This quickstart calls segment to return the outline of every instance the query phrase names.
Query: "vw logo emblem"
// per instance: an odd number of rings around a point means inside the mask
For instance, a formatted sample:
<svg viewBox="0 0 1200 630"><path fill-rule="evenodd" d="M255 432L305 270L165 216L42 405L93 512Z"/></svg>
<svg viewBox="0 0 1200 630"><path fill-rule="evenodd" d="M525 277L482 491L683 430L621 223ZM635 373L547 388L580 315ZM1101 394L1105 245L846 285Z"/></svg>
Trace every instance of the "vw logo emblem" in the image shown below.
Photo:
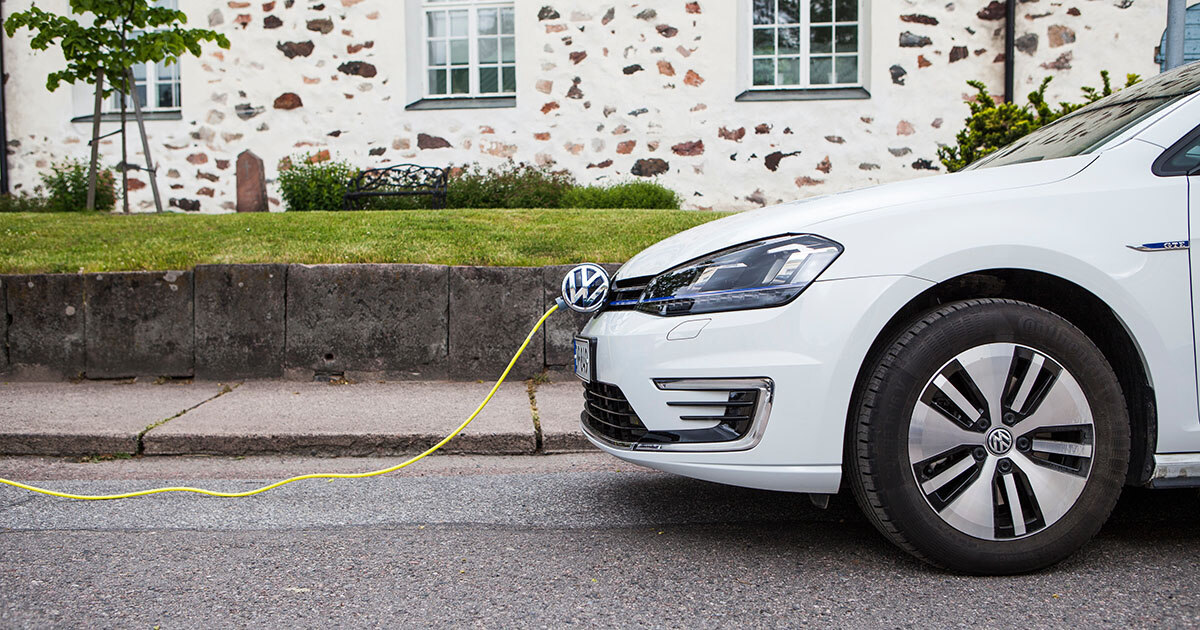
<svg viewBox="0 0 1200 630"><path fill-rule="evenodd" d="M573 310L584 313L590 313L599 310L604 304L608 294L610 282L607 272L600 266L588 262L575 267L568 272L562 281L561 290L562 296L568 306Z"/></svg>
<svg viewBox="0 0 1200 630"><path fill-rule="evenodd" d="M995 455L1002 455L1008 452L1012 448L1013 442L1013 437L1011 432L1007 429L999 426L988 435L986 440L988 449Z"/></svg>

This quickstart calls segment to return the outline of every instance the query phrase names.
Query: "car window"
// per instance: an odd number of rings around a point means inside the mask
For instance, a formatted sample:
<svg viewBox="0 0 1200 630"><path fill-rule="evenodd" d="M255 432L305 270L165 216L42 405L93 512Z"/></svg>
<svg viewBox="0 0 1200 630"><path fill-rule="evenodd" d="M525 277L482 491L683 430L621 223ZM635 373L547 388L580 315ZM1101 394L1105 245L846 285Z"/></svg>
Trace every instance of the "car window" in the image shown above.
<svg viewBox="0 0 1200 630"><path fill-rule="evenodd" d="M1179 174L1192 173L1200 167L1200 134L1193 134L1190 144L1177 151L1168 159L1162 163L1161 171L1165 174Z"/></svg>
<svg viewBox="0 0 1200 630"><path fill-rule="evenodd" d="M1086 154L1101 148L1109 141L1160 110L1200 90L1200 61L1158 75L1144 82L1099 100L1032 133L970 165L967 169L975 169L1038 161Z"/></svg>

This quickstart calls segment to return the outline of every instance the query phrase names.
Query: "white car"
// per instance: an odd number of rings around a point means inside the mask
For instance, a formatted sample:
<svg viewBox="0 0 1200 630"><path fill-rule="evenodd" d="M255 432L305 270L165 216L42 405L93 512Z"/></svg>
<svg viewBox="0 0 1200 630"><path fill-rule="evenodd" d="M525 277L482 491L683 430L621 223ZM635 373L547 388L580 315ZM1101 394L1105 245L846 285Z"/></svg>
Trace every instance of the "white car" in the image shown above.
<svg viewBox="0 0 1200 630"><path fill-rule="evenodd" d="M649 247L620 268L602 301L598 291L566 292L574 307L600 307L576 340L577 372L586 384L582 429L595 445L620 459L690 477L749 487L827 495L849 486L869 519L894 543L921 558L954 571L991 574L1029 571L1054 563L1081 547L1104 523L1124 486L1200 486L1200 442L1194 309L1200 299L1200 275L1189 249L1192 209L1200 211L1200 64L1193 63L1112 95L1019 140L959 173L869 188L747 212L697 227Z"/></svg>

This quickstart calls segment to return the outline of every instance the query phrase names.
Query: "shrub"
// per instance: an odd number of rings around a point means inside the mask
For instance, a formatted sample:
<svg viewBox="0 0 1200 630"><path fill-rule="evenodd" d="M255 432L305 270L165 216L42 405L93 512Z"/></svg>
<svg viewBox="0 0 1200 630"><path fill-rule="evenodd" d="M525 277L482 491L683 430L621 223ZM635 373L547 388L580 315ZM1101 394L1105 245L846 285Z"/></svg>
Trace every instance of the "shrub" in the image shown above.
<svg viewBox="0 0 1200 630"><path fill-rule="evenodd" d="M279 166L278 183L287 211L318 211L341 210L344 194L359 171L345 161L312 161L314 156L302 155L281 160Z"/></svg>
<svg viewBox="0 0 1200 630"><path fill-rule="evenodd" d="M1028 95L1029 102L1022 107L1012 103L997 103L981 81L967 81L968 85L976 89L977 93L973 101L968 102L971 114L965 121L967 126L956 135L956 146L945 146L938 149L939 160L952 172L960 170L975 161L1053 121L1113 93L1108 71L1101 71L1103 88L1082 87L1084 101L1080 103L1059 102L1057 109L1052 107L1045 101L1045 91L1052 78L1046 77L1037 89ZM1127 74L1125 88L1138 82L1141 78L1135 74Z"/></svg>
<svg viewBox="0 0 1200 630"><path fill-rule="evenodd" d="M40 177L48 195L46 202L45 211L60 212L85 211L87 207L88 164L77 160L68 160L63 162L53 164L49 173L42 173ZM111 170L102 167L97 174L95 209L102 211L111 211L115 207L116 201L115 179Z"/></svg>
<svg viewBox="0 0 1200 630"><path fill-rule="evenodd" d="M653 209L679 209L680 199L675 192L655 182L626 182L608 186L579 186L567 191L562 198L562 208L587 208L591 209L608 208Z"/></svg>
<svg viewBox="0 0 1200 630"><path fill-rule="evenodd" d="M522 163L516 164L510 163L499 167L485 170L478 165L452 169L448 185L447 204L448 208L559 208L565 193L576 186L574 178L568 173L555 171Z"/></svg>
<svg viewBox="0 0 1200 630"><path fill-rule="evenodd" d="M48 199L38 196L33 196L22 193L20 194L10 194L0 195L0 213L29 212L46 212L50 211Z"/></svg>

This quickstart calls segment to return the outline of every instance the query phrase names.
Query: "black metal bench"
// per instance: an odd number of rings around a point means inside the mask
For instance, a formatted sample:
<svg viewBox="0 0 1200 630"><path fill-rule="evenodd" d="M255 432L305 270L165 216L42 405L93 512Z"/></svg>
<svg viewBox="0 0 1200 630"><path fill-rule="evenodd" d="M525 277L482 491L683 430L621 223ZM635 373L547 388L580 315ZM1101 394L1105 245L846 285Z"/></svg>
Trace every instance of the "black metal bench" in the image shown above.
<svg viewBox="0 0 1200 630"><path fill-rule="evenodd" d="M384 197L428 195L432 197L432 209L442 209L446 205L447 173L445 168L404 164L389 167L363 170L354 178L344 195L343 210L360 210L367 199Z"/></svg>

